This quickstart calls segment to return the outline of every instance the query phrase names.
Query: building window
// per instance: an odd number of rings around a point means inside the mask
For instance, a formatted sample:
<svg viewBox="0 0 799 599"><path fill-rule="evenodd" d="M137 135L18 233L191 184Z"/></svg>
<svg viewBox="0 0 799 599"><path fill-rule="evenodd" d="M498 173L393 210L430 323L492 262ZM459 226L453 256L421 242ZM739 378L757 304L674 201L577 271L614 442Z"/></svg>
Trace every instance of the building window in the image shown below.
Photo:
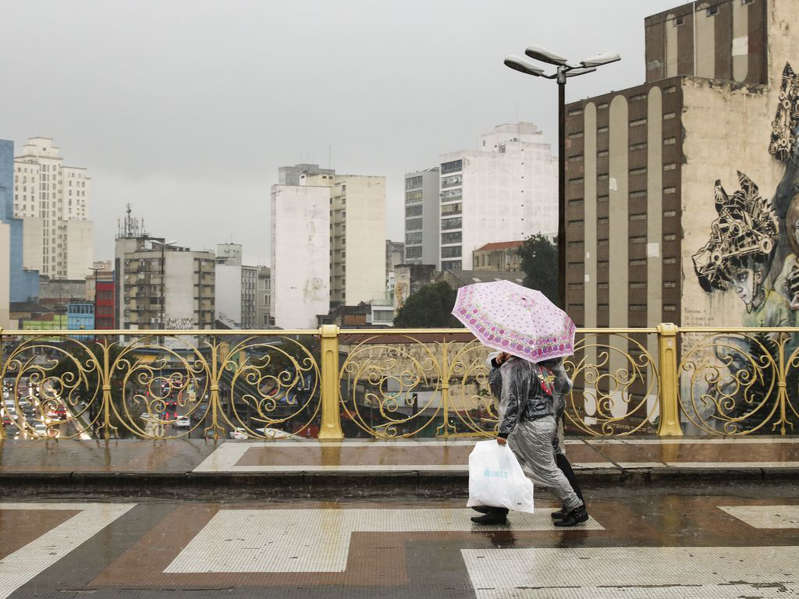
<svg viewBox="0 0 799 599"><path fill-rule="evenodd" d="M406 217L418 216L422 216L423 209L422 205L416 205L414 206L410 206L406 207L405 212Z"/></svg>
<svg viewBox="0 0 799 599"><path fill-rule="evenodd" d="M414 218L406 220L406 231L421 231L423 228L423 218Z"/></svg>
<svg viewBox="0 0 799 599"><path fill-rule="evenodd" d="M462 234L459 230L458 232L454 232L444 233L441 234L441 244L443 245L457 243L462 243Z"/></svg>
<svg viewBox="0 0 799 599"><path fill-rule="evenodd" d="M447 271L462 270L462 261L458 260L454 260L452 261L442 261L441 265L443 271Z"/></svg>
<svg viewBox="0 0 799 599"><path fill-rule="evenodd" d="M454 203L452 204L448 204L442 205L441 210L441 215L444 216L454 215L461 214L461 210L462 204L458 203Z"/></svg>
<svg viewBox="0 0 799 599"><path fill-rule="evenodd" d="M421 231L415 232L406 232L405 243L408 245L421 244L423 235Z"/></svg>
<svg viewBox="0 0 799 599"><path fill-rule="evenodd" d="M444 174L452 173L462 171L462 166L463 162L460 158L459 160L452 161L441 164L441 173Z"/></svg>
<svg viewBox="0 0 799 599"><path fill-rule="evenodd" d="M423 194L422 190L416 190L407 192L406 193L405 201L406 199L406 204L420 202L423 200Z"/></svg>
<svg viewBox="0 0 799 599"><path fill-rule="evenodd" d="M405 253L406 259L421 258L422 254L422 246L416 246L414 247L406 247Z"/></svg>
<svg viewBox="0 0 799 599"><path fill-rule="evenodd" d="M462 175L452 175L454 176L443 177L441 180L441 187L446 188L458 186L462 185Z"/></svg>
<svg viewBox="0 0 799 599"><path fill-rule="evenodd" d="M406 178L406 190L414 189L419 188L423 186L423 176L415 176L413 177Z"/></svg>
<svg viewBox="0 0 799 599"><path fill-rule="evenodd" d="M459 187L458 189L453 189L442 191L440 194L440 201L443 202L460 201L462 198L462 191Z"/></svg>
<svg viewBox="0 0 799 599"><path fill-rule="evenodd" d="M449 218L447 219L442 219L441 224L441 230L447 230L460 229L462 225L462 218Z"/></svg>
<svg viewBox="0 0 799 599"><path fill-rule="evenodd" d="M461 246L453 246L449 247L441 247L441 255L442 259L445 258L457 258L461 257Z"/></svg>

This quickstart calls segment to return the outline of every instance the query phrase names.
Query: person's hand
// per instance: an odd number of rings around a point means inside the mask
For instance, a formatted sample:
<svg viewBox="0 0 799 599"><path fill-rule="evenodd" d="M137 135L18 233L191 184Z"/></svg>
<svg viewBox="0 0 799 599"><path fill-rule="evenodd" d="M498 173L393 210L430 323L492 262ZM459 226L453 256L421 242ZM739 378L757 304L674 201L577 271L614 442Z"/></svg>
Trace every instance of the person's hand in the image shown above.
<svg viewBox="0 0 799 599"><path fill-rule="evenodd" d="M497 443L502 446L506 445L507 442L506 439L501 437L497 437Z"/></svg>

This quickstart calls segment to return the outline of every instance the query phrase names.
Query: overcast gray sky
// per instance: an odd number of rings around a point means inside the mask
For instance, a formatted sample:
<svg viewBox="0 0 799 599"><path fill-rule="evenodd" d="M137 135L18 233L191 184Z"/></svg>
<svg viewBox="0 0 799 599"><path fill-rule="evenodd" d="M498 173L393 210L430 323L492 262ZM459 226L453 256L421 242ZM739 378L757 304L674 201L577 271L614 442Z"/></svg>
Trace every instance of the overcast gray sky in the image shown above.
<svg viewBox="0 0 799 599"><path fill-rule="evenodd" d="M332 146L332 165L340 172L387 176L387 234L396 241L402 238L402 179L404 172L436 165L439 153L477 146L478 135L498 123L529 119L542 127L549 141L556 142L556 87L552 82L523 76L502 66L505 54L521 54L527 45L537 43L576 59L605 49L621 52L623 61L568 83L567 101L638 84L644 79L643 17L682 3L662 0L425 0L362 0L76 1L0 0L0 82L0 137L14 140L19 151L27 136L51 136L62 149L66 164L87 167L93 179L93 207L97 259L112 258L117 219L130 201L136 215L143 216L148 230L202 250L231 239L243 243L247 263L265 263L268 259L268 207L270 186L277 181L277 167L303 161L327 164Z"/></svg>

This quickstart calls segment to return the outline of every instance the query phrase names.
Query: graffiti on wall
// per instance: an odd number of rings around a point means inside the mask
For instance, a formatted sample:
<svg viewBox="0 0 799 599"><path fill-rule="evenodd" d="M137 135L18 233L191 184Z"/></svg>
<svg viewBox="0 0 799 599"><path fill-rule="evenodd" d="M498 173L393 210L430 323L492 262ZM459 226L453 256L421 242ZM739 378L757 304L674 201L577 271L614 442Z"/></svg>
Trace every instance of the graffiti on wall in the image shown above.
<svg viewBox="0 0 799 599"><path fill-rule="evenodd" d="M728 194L721 181L716 180L714 193L716 217L712 223L709 240L692 257L695 273L702 288L707 292L733 290L743 303L742 326L795 326L799 320L799 177L799 152L797 141L799 130L799 77L787 63L784 68L778 106L772 126L769 154L785 165L783 177L770 198L762 196L757 184L744 173L738 171L738 190Z"/></svg>

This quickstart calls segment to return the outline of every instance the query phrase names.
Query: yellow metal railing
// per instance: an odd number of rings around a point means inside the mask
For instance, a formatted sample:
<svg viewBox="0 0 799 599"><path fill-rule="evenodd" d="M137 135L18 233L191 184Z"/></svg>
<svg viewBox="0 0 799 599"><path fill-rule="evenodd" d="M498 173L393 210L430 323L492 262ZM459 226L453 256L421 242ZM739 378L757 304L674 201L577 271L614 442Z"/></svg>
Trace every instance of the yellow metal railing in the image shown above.
<svg viewBox="0 0 799 599"><path fill-rule="evenodd" d="M250 438L271 439L304 437L317 439L493 436L498 422L497 403L488 386L488 350L463 329L344 329L329 324L314 330L178 330L54 331L0 330L0 378L3 382L1 438ZM666 323L654 328L578 329L574 355L564 361L575 387L566 399L565 424L570 433L609 437L642 434L666 436L705 435L789 434L799 418L799 328L759 329L682 328Z"/></svg>

